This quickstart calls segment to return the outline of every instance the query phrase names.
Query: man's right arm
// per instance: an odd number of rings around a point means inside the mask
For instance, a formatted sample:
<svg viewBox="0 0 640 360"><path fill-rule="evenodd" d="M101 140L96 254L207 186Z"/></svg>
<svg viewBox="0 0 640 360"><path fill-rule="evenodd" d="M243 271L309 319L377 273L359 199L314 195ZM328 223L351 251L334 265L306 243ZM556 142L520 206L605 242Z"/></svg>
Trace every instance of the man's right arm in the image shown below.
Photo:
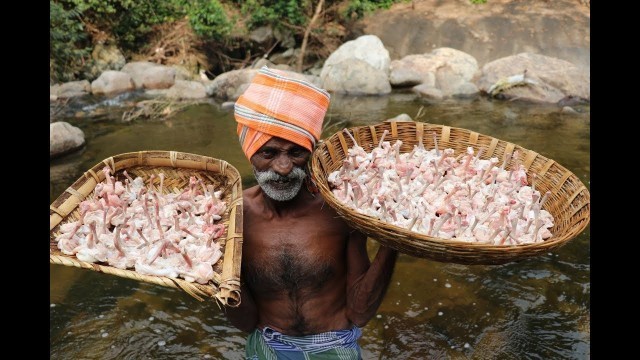
<svg viewBox="0 0 640 360"><path fill-rule="evenodd" d="M225 313L232 325L241 330L247 332L252 332L257 325L258 319L258 310L252 294L244 277L246 271L243 265L241 272L240 305L237 307L224 307ZM246 237L247 231L247 226L250 215L248 209L251 208L251 199L255 198L255 194L257 186L243 190L243 212L245 232ZM243 244L243 254L248 252L247 246L248 246L247 238L245 237Z"/></svg>
<svg viewBox="0 0 640 360"><path fill-rule="evenodd" d="M252 332L257 325L258 319L258 311L254 299L244 281L243 280L241 287L241 301L239 307L224 307L225 313L232 325L241 330L247 332Z"/></svg>

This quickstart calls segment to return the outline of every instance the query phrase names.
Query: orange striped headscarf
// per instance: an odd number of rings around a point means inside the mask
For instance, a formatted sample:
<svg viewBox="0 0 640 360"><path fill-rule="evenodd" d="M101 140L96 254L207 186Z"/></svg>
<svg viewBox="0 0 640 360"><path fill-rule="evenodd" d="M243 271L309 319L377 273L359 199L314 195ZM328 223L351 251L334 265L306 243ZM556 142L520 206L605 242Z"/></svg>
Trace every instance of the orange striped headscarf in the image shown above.
<svg viewBox="0 0 640 360"><path fill-rule="evenodd" d="M316 141L320 139L323 120L329 105L330 97L328 92L315 86L308 82L288 77L286 72L278 70L270 69L264 66L258 72L247 89L236 101L234 115L238 124L237 131L242 148L248 159L272 137L279 137L290 141L313 151Z"/></svg>

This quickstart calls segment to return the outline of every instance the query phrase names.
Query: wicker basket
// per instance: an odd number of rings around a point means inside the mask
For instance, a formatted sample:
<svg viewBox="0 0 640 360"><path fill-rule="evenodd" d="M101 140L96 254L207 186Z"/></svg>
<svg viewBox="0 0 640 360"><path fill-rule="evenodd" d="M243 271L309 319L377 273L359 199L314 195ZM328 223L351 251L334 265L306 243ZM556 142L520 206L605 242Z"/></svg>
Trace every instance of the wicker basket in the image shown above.
<svg viewBox="0 0 640 360"><path fill-rule="evenodd" d="M590 221L590 194L581 181L572 173L556 162L517 145L465 129L419 122L398 122L392 121L369 126L360 126L349 129L358 144L368 152L377 146L384 131L389 131L384 140L393 143L398 139L402 140L401 153L410 152L421 138L426 149L434 149L433 132L437 134L437 142L440 149L452 148L456 155L464 153L469 145L477 151L483 147L482 159L494 158L503 159L504 154L519 150L519 161L527 170L527 175L537 174L534 187L543 194L549 190L551 194L543 206L554 218L554 225L550 230L554 236L543 242L511 246L471 243L428 236L405 229L357 212L341 202L333 195L328 183L328 175L341 167L348 149L354 145L349 136L340 131L321 142L313 153L311 161L311 175L328 204L354 227L383 244L410 255L439 261L463 264L502 264L544 254L565 244L583 231Z"/></svg>
<svg viewBox="0 0 640 360"><path fill-rule="evenodd" d="M237 307L240 303L240 271L242 251L242 183L238 171L226 161L198 155L172 151L141 151L116 155L100 162L87 171L58 197L50 206L50 263L73 266L183 290L201 301L208 297L213 297L225 306ZM214 266L214 281L205 285L186 281L182 279L140 274L132 270L123 270L101 263L91 263L80 261L74 256L65 255L59 249L55 240L59 233L60 226L66 222L75 221L79 218L78 204L92 195L96 184L105 180L103 169L105 165L110 167L112 173L117 180L124 181L124 170L134 178L139 176L146 180L153 174L164 173L163 193L176 192L188 186L190 177L195 176L203 181L206 185L213 185L215 189L223 191L222 198L227 204L227 210L219 222L224 224L226 228L220 239L223 255ZM159 177L155 178L154 185L159 188Z"/></svg>

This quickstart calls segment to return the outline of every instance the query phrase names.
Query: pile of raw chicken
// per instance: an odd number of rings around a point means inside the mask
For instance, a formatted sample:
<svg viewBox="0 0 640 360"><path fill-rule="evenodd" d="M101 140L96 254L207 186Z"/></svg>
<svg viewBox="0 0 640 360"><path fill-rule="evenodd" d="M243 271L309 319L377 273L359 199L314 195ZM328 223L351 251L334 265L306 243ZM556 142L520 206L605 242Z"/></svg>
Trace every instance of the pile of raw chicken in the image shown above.
<svg viewBox="0 0 640 360"><path fill-rule="evenodd" d="M93 197L79 203L79 220L62 224L57 239L59 248L65 255L74 255L78 260L92 263L101 262L120 269L133 269L140 274L182 278L187 281L207 284L214 276L213 265L222 257L221 246L216 240L224 234L225 225L219 222L226 209L226 203L221 200L221 191L215 191L213 185L205 186L201 179L191 176L189 186L180 193L163 194L164 173L159 174L159 189L155 190L151 185L156 176L151 174L148 188L141 177L132 178L124 171L126 178L124 184L111 176L109 166L103 169L107 181L96 184Z"/></svg>
<svg viewBox="0 0 640 360"><path fill-rule="evenodd" d="M357 144L349 131L345 129L354 144L348 151L341 168L329 174L328 179L332 192L338 200L358 212L417 233L439 238L496 245L514 245L540 242L552 237L553 216L541 207L551 193L540 194L533 186L528 186L525 167L517 162L519 153L507 154L501 164L496 157L487 160L480 159L483 149L474 155L474 148L468 147L466 153L454 158L454 149L438 150L435 132L433 136L435 148L427 151L421 142L409 153L400 153L402 141L398 139L393 145L384 139L388 132L384 132L378 145L369 154ZM508 172L505 167L513 158L515 163Z"/></svg>

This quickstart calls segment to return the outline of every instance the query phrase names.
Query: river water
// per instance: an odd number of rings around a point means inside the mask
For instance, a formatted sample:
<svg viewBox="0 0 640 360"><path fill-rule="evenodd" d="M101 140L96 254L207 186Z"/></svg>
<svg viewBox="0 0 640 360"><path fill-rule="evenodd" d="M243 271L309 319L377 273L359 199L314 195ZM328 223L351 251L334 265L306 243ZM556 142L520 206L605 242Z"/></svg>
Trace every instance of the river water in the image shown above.
<svg viewBox="0 0 640 360"><path fill-rule="evenodd" d="M364 359L590 359L590 225L583 232L564 246L541 256L503 265L463 265L437 262L401 254L387 294L375 317L364 327L361 342ZM50 264L50 359L243 359L246 334L232 327L214 301L200 302L183 291L73 267ZM576 107L578 114L563 114L557 106L533 105L480 98L432 103L416 98L413 94L399 92L387 96L365 97L333 97L323 138L344 127L374 124L403 113L415 117L420 113L419 121L465 128L520 145L558 162L571 171L590 189L590 106ZM194 153L223 159L234 165L242 175L244 188L255 184L248 161L239 147L233 113L213 101L191 106L168 120L138 119L123 123L122 114L136 100L134 95L107 100L94 98L75 100L56 118L82 128L88 142L84 149L50 161L50 203L88 169L103 159L120 153L144 150L170 150ZM369 239L369 251L375 253L377 242Z"/></svg>

